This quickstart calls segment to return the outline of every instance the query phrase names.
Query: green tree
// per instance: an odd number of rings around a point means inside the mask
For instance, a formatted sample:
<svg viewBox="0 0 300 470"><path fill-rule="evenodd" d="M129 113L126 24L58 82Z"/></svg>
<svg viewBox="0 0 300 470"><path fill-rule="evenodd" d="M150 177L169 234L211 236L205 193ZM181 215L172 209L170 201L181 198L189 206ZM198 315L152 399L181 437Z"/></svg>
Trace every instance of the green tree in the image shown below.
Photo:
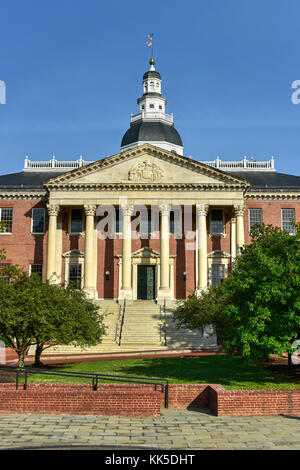
<svg viewBox="0 0 300 470"><path fill-rule="evenodd" d="M40 355L45 348L58 344L72 344L82 346L94 345L100 342L105 330L103 323L103 316L98 312L98 308L91 300L87 299L82 291L59 285L52 284L48 281L42 282L37 275L30 276L17 266L9 265L2 270L2 279L0 283L0 335L10 347L18 353L20 367L24 366L24 360L26 353L31 345L37 345L36 364L40 365Z"/></svg>
<svg viewBox="0 0 300 470"><path fill-rule="evenodd" d="M184 315L183 307L179 310L179 314L186 319L186 324L193 327L210 322L214 325L216 330L221 330L224 338L223 346L226 351L239 354L250 362L258 363L272 354L281 354L288 351L290 364L290 356L293 351L292 345L293 341L299 338L300 322L300 226L295 226L295 235L291 235L277 227L260 225L253 228L251 233L252 239L251 244L244 247L241 254L236 260L228 277L223 283L204 294L198 300L200 315L192 321L189 320L190 314ZM178 319L178 308L176 314Z"/></svg>
<svg viewBox="0 0 300 470"><path fill-rule="evenodd" d="M206 291L203 291L199 297L197 295L193 294L183 301L179 302L174 314L175 319L178 327L193 329L204 327L208 324L213 325L213 333L216 333L219 341L223 339L226 334L226 329L229 324L229 320L224 314L224 308L228 301L228 295L221 290L219 286L215 286Z"/></svg>

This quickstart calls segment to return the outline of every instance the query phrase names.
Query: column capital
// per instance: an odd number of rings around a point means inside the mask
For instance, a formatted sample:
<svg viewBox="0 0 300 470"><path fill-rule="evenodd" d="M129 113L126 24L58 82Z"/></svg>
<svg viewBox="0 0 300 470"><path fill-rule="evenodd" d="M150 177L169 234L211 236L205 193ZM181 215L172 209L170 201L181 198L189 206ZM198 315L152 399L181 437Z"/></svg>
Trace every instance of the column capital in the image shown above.
<svg viewBox="0 0 300 470"><path fill-rule="evenodd" d="M241 204L242 205L234 205L233 209L233 213L235 217L239 216L243 216L244 215L245 207L245 206Z"/></svg>
<svg viewBox="0 0 300 470"><path fill-rule="evenodd" d="M196 204L196 210L197 216L206 216L208 212L209 206L208 204Z"/></svg>
<svg viewBox="0 0 300 470"><path fill-rule="evenodd" d="M159 210L161 214L165 216L168 215L169 215L170 210L170 206L167 204L160 204L159 206Z"/></svg>
<svg viewBox="0 0 300 470"><path fill-rule="evenodd" d="M120 208L123 216L132 216L134 212L134 205L122 204L121 206L120 204Z"/></svg>
<svg viewBox="0 0 300 470"><path fill-rule="evenodd" d="M88 205L84 205L84 209L85 213L88 217L88 215L94 216L96 212L96 205L90 204L86 204Z"/></svg>
<svg viewBox="0 0 300 470"><path fill-rule="evenodd" d="M49 216L58 216L60 210L60 206L56 204L50 204L52 203L48 204L50 203L47 204L47 209Z"/></svg>

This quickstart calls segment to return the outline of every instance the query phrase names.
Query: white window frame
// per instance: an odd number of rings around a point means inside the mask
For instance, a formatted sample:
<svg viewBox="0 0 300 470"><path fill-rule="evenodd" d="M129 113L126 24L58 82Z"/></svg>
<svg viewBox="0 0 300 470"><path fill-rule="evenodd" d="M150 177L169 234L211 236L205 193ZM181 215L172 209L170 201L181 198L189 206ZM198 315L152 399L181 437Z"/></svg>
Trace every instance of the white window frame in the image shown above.
<svg viewBox="0 0 300 470"><path fill-rule="evenodd" d="M281 208L281 229L283 230L287 230L283 228L283 211L288 210L293 211L294 216L293 220L295 223L295 208ZM293 227L293 232L286 232L289 233L291 235L295 235L295 227ZM290 218L289 220L291 220Z"/></svg>
<svg viewBox="0 0 300 470"><path fill-rule="evenodd" d="M209 216L209 234L211 237L214 236L221 236L225 237L225 212L223 208L216 207L212 207L214 208L211 208ZM213 232L212 229L212 222L214 222L212 218L213 211L221 211L222 213L222 232Z"/></svg>
<svg viewBox="0 0 300 470"><path fill-rule="evenodd" d="M84 226L84 209L83 211L82 207L72 207L71 209L70 207L69 218L69 230L68 234L71 235L76 235L74 236L82 235L84 232L85 227ZM78 232L78 231L75 232L71 231L72 227L72 211L74 210L81 210L82 212L82 230Z"/></svg>
<svg viewBox="0 0 300 470"><path fill-rule="evenodd" d="M31 226L31 234L36 235L41 235L45 234L45 208L34 208L32 209ZM34 214L33 216L35 210L43 210L44 214L44 228L43 232L33 232L33 224Z"/></svg>
<svg viewBox="0 0 300 470"><path fill-rule="evenodd" d="M2 210L11 209L12 211L12 226L13 224L13 208L11 207L1 207L0 210L0 223L2 220ZM0 231L0 235L11 235L13 233L11 229L11 232L4 232Z"/></svg>
<svg viewBox="0 0 300 470"><path fill-rule="evenodd" d="M251 230L250 221L250 211L253 210L260 210L261 212L261 222L259 223L263 223L263 212L262 208L258 208L257 206L257 208L253 207L254 208L249 208L248 211L248 226L249 234ZM254 223L253 225L255 225Z"/></svg>
<svg viewBox="0 0 300 470"><path fill-rule="evenodd" d="M35 266L41 266L42 268L42 275L41 279L43 280L43 264L37 263L33 263L29 265L29 275L31 276L32 272L32 268L33 264Z"/></svg>

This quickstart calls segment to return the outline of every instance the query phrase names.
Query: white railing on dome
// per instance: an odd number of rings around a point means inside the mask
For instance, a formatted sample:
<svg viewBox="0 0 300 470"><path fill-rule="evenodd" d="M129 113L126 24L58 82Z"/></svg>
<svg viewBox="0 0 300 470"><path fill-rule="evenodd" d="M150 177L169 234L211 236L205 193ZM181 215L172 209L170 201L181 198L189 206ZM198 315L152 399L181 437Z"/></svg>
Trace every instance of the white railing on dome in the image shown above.
<svg viewBox="0 0 300 470"><path fill-rule="evenodd" d="M170 123L173 123L173 113L169 114L161 112L149 111L143 111L139 113L134 115L131 115L131 123L142 119L145 120L161 120L166 121Z"/></svg>
<svg viewBox="0 0 300 470"><path fill-rule="evenodd" d="M24 164L24 170L30 170L32 171L37 170L41 171L46 170L51 170L53 169L59 171L64 171L76 169L94 162L88 161L83 160L82 156L75 161L60 161L56 160L54 156L48 161L32 161L26 156Z"/></svg>

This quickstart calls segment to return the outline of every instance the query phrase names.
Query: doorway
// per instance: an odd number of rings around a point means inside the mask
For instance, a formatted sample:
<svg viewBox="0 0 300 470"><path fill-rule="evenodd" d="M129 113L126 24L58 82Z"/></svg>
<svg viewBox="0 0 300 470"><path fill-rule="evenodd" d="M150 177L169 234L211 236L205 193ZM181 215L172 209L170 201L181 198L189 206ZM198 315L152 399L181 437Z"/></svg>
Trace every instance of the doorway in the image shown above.
<svg viewBox="0 0 300 470"><path fill-rule="evenodd" d="M137 298L141 300L151 300L155 299L155 266L149 265L138 265L137 267L138 269Z"/></svg>

